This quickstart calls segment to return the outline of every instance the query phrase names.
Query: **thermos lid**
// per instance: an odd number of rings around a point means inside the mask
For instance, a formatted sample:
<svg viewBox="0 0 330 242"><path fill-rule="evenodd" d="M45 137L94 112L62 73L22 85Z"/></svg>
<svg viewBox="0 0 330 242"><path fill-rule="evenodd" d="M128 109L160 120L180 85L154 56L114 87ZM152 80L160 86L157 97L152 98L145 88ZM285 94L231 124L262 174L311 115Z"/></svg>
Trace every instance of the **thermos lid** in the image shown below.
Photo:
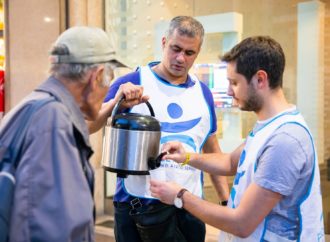
<svg viewBox="0 0 330 242"><path fill-rule="evenodd" d="M120 113L122 114L117 114L113 117L112 122L112 127L114 128L130 130L147 131L160 131L161 129L159 121L155 118L151 116L147 115L140 114L134 113Z"/></svg>

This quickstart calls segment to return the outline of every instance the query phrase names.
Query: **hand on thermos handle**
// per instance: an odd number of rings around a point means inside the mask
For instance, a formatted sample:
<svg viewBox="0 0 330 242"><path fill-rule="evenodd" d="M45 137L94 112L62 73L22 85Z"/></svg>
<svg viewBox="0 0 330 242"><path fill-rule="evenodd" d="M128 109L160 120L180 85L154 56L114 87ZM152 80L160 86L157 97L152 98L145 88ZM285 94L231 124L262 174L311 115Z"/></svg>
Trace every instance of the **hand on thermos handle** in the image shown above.
<svg viewBox="0 0 330 242"><path fill-rule="evenodd" d="M143 87L138 85L135 85L130 82L126 82L128 83L121 84L116 94L115 98L114 98L116 103L119 102L124 96L124 100L122 103L120 107L120 109L130 108L134 106L135 105L145 102L149 100L149 96L145 95L143 95Z"/></svg>

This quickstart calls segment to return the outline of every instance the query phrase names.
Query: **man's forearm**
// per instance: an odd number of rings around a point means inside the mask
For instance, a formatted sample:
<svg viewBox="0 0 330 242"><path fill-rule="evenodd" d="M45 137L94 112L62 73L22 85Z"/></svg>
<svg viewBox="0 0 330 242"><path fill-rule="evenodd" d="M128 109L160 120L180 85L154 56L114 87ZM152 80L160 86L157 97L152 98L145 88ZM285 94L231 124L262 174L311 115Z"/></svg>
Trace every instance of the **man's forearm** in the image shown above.
<svg viewBox="0 0 330 242"><path fill-rule="evenodd" d="M236 171L232 169L230 159L230 154L220 153L213 153L205 154L191 153L190 158L189 164L194 167L213 175L220 175L225 176L234 175Z"/></svg>

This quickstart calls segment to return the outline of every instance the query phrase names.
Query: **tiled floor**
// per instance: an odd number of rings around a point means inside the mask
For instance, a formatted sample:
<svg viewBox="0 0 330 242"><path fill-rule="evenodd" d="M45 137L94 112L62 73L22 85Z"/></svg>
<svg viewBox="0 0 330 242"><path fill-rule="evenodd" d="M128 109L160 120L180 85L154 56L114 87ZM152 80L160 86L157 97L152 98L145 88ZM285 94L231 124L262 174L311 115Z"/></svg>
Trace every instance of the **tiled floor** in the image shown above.
<svg viewBox="0 0 330 242"><path fill-rule="evenodd" d="M115 242L113 231L113 229L105 227L100 226L96 226L95 229L96 233L95 240L97 242ZM210 226L207 226L207 233L205 242L218 242L218 236L219 232L217 229ZM330 242L330 235L326 235L325 238L325 242Z"/></svg>
<svg viewBox="0 0 330 242"><path fill-rule="evenodd" d="M95 228L95 241L98 242L115 242L113 228L112 228L109 226L102 226L96 225ZM105 216L98 218L96 224L97 224L110 225L108 224L104 224L107 223L109 221L113 221L113 217L109 216Z"/></svg>
<svg viewBox="0 0 330 242"><path fill-rule="evenodd" d="M95 241L98 242L115 242L114 236L114 232L112 228L108 226L106 226L108 227L96 225L98 226L95 226L95 232L96 236ZM210 226L207 226L207 233L206 237L205 242L217 242L219 231L218 233L218 229L215 228ZM109 223L108 222L113 220L114 219L110 216L105 216L103 217L98 219L97 224L109 225Z"/></svg>
<svg viewBox="0 0 330 242"><path fill-rule="evenodd" d="M95 236L95 241L98 242L115 242L115 240L112 234L111 236L97 233Z"/></svg>

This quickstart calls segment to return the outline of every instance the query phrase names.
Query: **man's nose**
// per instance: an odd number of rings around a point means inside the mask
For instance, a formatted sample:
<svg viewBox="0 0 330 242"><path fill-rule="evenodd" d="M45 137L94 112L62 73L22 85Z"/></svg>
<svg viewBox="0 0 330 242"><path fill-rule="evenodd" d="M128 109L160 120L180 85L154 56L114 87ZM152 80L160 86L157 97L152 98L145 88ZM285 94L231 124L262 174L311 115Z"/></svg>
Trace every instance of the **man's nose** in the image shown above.
<svg viewBox="0 0 330 242"><path fill-rule="evenodd" d="M233 96L234 94L233 90L229 84L227 90L227 95L229 96Z"/></svg>
<svg viewBox="0 0 330 242"><path fill-rule="evenodd" d="M178 53L176 59L178 62L183 63L185 60L185 55L184 51L182 51Z"/></svg>

